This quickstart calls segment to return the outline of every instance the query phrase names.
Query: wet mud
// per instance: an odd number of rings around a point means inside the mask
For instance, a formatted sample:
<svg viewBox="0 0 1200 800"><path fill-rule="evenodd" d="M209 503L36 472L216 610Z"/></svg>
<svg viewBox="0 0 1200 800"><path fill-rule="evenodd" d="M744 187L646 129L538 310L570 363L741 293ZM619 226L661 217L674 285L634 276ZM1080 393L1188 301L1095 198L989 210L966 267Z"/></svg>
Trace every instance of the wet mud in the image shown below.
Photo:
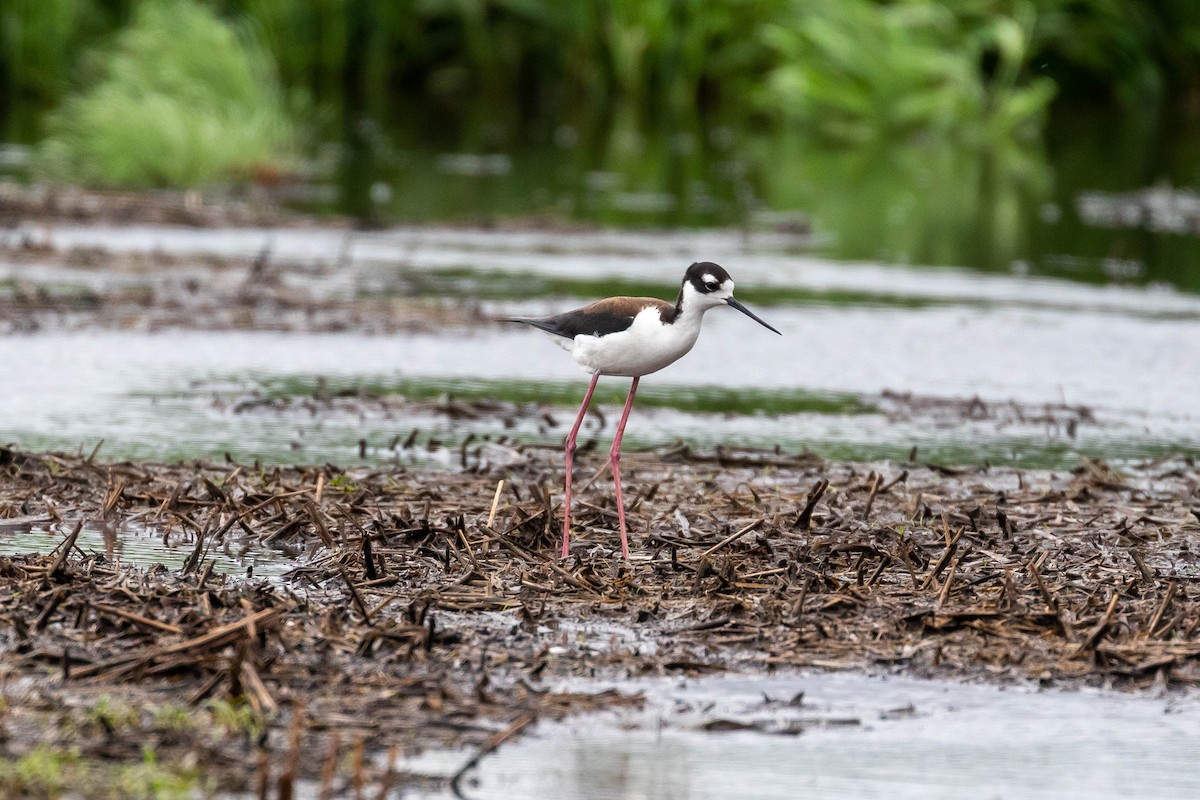
<svg viewBox="0 0 1200 800"><path fill-rule="evenodd" d="M1059 472L892 463L864 466L772 451L673 448L627 454L622 463L634 553L628 564L619 558L612 493L600 453L581 454L571 556L558 560L561 461L554 449L530 447L518 464L441 473L222 463L106 463L90 456L25 452L8 446L0 457L0 669L4 674L4 756L18 761L46 742L98 760L136 760L147 742L172 763L222 765L204 773L212 788L261 785L397 786L426 779L389 768L396 755L447 744L483 755L539 719L641 702L637 695L560 690L574 679L765 672L796 667L901 671L909 675L1175 691L1200 684L1200 552L1200 469L1183 456L1117 469L1093 460ZM287 568L270 580L218 572L213 554L230 550L267 552ZM176 571L122 558L119 542L135 534L161 537L184 562ZM54 551L23 553L20 536L47 530L62 538ZM79 549L78 532L101 523L115 531L106 547ZM99 700L133 710L115 720L90 713ZM244 725L214 736L229 708L244 716ZM204 724L165 726L163 708Z"/></svg>
<svg viewBox="0 0 1200 800"><path fill-rule="evenodd" d="M275 186L261 184L250 186L239 192L221 191L212 192L167 190L148 192L86 189L81 187L46 183L31 185L10 181L0 181L0 226L12 226L33 220L40 224L71 223L131 225L136 224L178 225L202 228L238 226L282 226L311 224L318 220L326 227L350 227L350 221L330 215L315 217L284 206L285 193Z"/></svg>
<svg viewBox="0 0 1200 800"><path fill-rule="evenodd" d="M34 333L51 331L104 330L156 332L165 330L327 332L356 331L371 334L435 330L442 326L463 326L477 310L477 303L363 295L338 261L303 264L279 262L266 247L253 259L166 253L117 252L91 247L57 249L34 237L16 235L6 238L0 253L14 271L8 280L0 279L0 333Z"/></svg>

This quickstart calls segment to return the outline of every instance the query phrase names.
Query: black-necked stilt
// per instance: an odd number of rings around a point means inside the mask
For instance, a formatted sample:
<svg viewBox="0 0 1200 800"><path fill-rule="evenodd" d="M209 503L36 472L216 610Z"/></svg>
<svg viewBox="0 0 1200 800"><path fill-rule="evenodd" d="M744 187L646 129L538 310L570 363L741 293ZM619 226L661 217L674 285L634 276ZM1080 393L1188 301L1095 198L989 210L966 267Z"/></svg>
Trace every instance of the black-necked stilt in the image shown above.
<svg viewBox="0 0 1200 800"><path fill-rule="evenodd" d="M689 352L697 340L705 311L721 305L732 306L775 333L781 333L758 317L733 297L734 283L725 269L710 261L691 264L685 273L677 299L673 305L657 298L611 297L565 313L543 318L516 318L509 320L532 325L554 336L554 341L568 351L592 377L575 421L565 442L565 485L562 557L567 557L570 523L572 469L577 436L600 375L632 377L632 382L610 451L623 556L629 558L619 467L620 446L640 377L660 370Z"/></svg>

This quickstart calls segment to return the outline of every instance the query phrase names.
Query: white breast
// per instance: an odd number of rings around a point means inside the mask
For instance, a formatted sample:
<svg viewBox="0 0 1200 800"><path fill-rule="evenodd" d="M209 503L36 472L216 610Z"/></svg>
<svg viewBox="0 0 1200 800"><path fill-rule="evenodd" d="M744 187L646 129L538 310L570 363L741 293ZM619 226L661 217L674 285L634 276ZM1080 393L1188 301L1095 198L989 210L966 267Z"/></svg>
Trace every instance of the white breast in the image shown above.
<svg viewBox="0 0 1200 800"><path fill-rule="evenodd" d="M570 349L575 360L589 372L598 372L604 375L634 377L653 373L672 363L690 351L697 339L700 330L699 315L678 318L673 324L663 324L657 308L647 308L636 316L632 325L626 330L602 336L580 335L576 336Z"/></svg>

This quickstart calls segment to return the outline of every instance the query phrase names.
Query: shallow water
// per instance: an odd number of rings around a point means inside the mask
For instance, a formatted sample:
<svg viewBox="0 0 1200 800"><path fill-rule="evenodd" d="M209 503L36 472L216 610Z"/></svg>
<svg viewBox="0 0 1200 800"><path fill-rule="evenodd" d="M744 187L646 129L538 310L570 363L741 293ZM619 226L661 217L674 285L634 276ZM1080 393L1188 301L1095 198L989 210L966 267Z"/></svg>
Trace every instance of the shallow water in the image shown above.
<svg viewBox="0 0 1200 800"><path fill-rule="evenodd" d="M770 677L722 677L683 681L660 679L621 684L622 691L644 690L648 706L641 712L603 713L556 723L547 721L483 761L463 787L471 798L552 797L573 800L820 798L1185 798L1200 795L1200 775L1194 770L1195 742L1200 733L1200 705L1195 697L1122 695L1092 691L1038 691L1028 687L997 687L842 673ZM468 754L431 753L405 765L438 774L453 774ZM410 790L407 798L444 798L451 794ZM754 724L770 732L728 729Z"/></svg>
<svg viewBox="0 0 1200 800"><path fill-rule="evenodd" d="M485 315L538 314L570 308L609 290L672 294L681 265L701 256L725 262L739 282L739 292L785 335L775 337L734 312L713 312L693 353L643 382L646 397L629 424L631 446L683 440L702 446L726 443L801 449L847 458L903 457L916 445L922 458L947 463L1005 462L1033 466L1069 466L1082 454L1124 460L1200 451L1200 420L1192 402L1200 387L1200 298L1163 288L1082 285L1042 278L824 261L790 252L786 235L751 237L729 232L554 233L406 229L377 233L324 230L196 230L172 228L58 227L21 232L63 247L100 247L114 252L197 253L251 260L266 248L281 262L306 265L284 276L318 298L391 297L402 303L419 296L471 304L482 298ZM171 458L232 455L240 459L351 463L359 459L451 466L462 461L454 446L468 436L558 442L587 378L548 338L525 328L488 324L390 336L249 332L50 332L0 338L0 364L7 386L0 398L0 438L31 448L91 449L103 437L106 456ZM441 392L520 402L546 397L561 405L550 425L534 412L453 420L425 406L257 409L243 414L240 401L281 391L312 392L320 378L333 390L373 389L435 396ZM171 269L134 274L47 265L0 263L0 282L17 279L51 287L161 281ZM980 398L986 412L953 413L946 401ZM1060 425L1064 406L1091 412L1075 426ZM610 379L604 402L619 404L625 381ZM396 447L418 428L414 448ZM612 406L605 426L591 433L611 434ZM911 401L887 400L887 393L915 396Z"/></svg>
<svg viewBox="0 0 1200 800"><path fill-rule="evenodd" d="M732 416L639 408L628 429L631 444L653 444L683 439L707 446L722 442L801 449L852 457L903 456L915 445L929 459L1055 462L1075 451L1125 458L1200 447L1200 421L1190 415L1186 400L1200 391L1200 378L1178 366L1162 337L1184 336L1185 323L1132 321L1105 327L1086 317L1028 321L1023 330L1009 331L1010 317L947 312L902 324L914 335L908 346L887 335L888 322L873 315L831 311L812 314L775 310L784 339L763 338L751 360L738 351L744 339L731 329L741 321L730 314L714 321L698 348L653 384L667 404L674 388L686 399L689 392L750 386L788 398L799 392L830 398L829 409L837 410L839 396L861 397L865 406L881 405L881 413L794 413L766 416L731 407ZM363 439L369 459L452 465L460 459L452 446L429 452L431 438L452 444L469 434L556 442L571 417L569 408L556 413L552 428L535 414L514 418L492 415L462 421L423 409L325 408L319 405L239 411L239 400L262 396L275 380L324 378L332 390L417 380L427 390L467 388L504 397L504 381L517 374L567 393L585 382L572 362L538 334L504 329L481 334L407 334L384 337L233 332L73 333L0 338L0 368L9 378L0 402L0 438L30 448L91 449L103 438L105 456L177 459L201 455L266 461L355 462ZM1095 421L1078 425L1072 437L1065 428L1037 419L971 419L891 409L874 394L886 388L953 397L1013 398L1034 405L1066 402L1094 407ZM833 326L849 336L854 327L879 341L842 367ZM791 357L789 336L807 340L814 349L805 366L779 369ZM945 326L968 332L925 347L919 358L910 351ZM1073 341L1074 357L1054 351L1039 355L1055 336ZM415 448L397 449L394 440L420 428ZM611 407L603 431L589 424L588 433L607 436L615 422ZM1200 337L1181 343L1200 364Z"/></svg>
<svg viewBox="0 0 1200 800"><path fill-rule="evenodd" d="M140 524L138 520L124 520L120 522L90 521L84 524L75 543L76 550L89 555L99 555L116 564L145 569L160 565L171 570L181 569L195 550L194 537L178 530L167 531L164 527ZM290 552L282 548L263 547L258 541L250 542L235 534L226 538L225 542L205 548L202 561L212 561L213 573L233 577L278 579L302 562L296 559L301 550ZM0 519L0 555L49 554L62 545L71 526L55 525L48 518L24 521Z"/></svg>

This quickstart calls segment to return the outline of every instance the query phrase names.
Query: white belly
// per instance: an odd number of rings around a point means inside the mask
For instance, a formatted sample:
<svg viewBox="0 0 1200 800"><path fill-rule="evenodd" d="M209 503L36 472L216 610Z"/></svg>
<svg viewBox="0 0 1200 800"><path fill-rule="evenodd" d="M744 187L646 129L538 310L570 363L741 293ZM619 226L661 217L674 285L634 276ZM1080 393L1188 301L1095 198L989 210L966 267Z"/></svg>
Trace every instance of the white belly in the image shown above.
<svg viewBox="0 0 1200 800"><path fill-rule="evenodd" d="M578 363L590 372L613 376L637 377L655 372L674 362L691 350L699 334L699 325L686 325L683 319L667 326L661 322L657 309L648 309L639 314L627 330L602 336L578 335L569 343L564 343Z"/></svg>

